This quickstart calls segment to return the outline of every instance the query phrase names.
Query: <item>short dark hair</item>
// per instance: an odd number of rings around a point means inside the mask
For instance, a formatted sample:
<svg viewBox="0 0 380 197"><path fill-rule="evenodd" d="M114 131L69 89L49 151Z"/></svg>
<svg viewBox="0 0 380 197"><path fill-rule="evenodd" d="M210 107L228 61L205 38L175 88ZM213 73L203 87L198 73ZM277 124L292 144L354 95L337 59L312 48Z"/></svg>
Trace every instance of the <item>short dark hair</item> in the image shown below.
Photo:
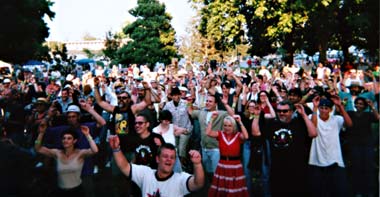
<svg viewBox="0 0 380 197"><path fill-rule="evenodd" d="M354 100L354 104L356 104L360 99L364 104L364 108L365 110L368 106L368 102L367 104L366 98L362 97L358 97Z"/></svg>
<svg viewBox="0 0 380 197"><path fill-rule="evenodd" d="M160 155L162 151L162 149L165 149L174 150L174 153L176 149L174 145L170 143L164 143L158 148L157 155L157 156L161 156Z"/></svg>
<svg viewBox="0 0 380 197"><path fill-rule="evenodd" d="M289 105L290 110L294 111L295 108L293 103L288 100L282 100L284 101L280 101L277 106L280 105Z"/></svg>
<svg viewBox="0 0 380 197"><path fill-rule="evenodd" d="M150 120L149 116L146 114L142 112L139 112L136 116L136 117L140 116L144 118L145 121L149 122Z"/></svg>
<svg viewBox="0 0 380 197"><path fill-rule="evenodd" d="M74 139L78 139L78 134L75 128L71 128L71 127L65 130L61 133L61 137L62 139L64 135L68 134L72 136L73 136Z"/></svg>
<svg viewBox="0 0 380 197"><path fill-rule="evenodd" d="M171 123L173 118L173 117L171 112L168 110L164 110L160 112L159 115L159 121L166 120L170 121Z"/></svg>

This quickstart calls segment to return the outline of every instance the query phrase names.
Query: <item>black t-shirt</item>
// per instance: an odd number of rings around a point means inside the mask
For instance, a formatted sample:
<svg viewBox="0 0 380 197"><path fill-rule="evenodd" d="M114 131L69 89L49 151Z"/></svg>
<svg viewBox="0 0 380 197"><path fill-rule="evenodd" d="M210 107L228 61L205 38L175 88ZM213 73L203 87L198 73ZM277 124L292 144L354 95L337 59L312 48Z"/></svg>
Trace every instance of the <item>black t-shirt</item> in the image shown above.
<svg viewBox="0 0 380 197"><path fill-rule="evenodd" d="M310 151L311 139L308 135L307 128L303 118L302 119L298 113L298 116L292 119L291 123L283 123L276 119L270 119L265 121L263 125L260 125L260 129L264 136L270 142L271 156L271 182L275 188L272 189L286 189L286 191L299 190L299 187L303 185L307 182L307 176L306 178L309 154Z"/></svg>
<svg viewBox="0 0 380 197"><path fill-rule="evenodd" d="M349 111L346 113L348 113L350 117L353 122L353 126L347 128L347 132L348 141L350 145L365 145L369 146L373 144L374 140L372 134L372 129L371 124L378 121L375 116L372 112L364 112L360 113L353 111Z"/></svg>
<svg viewBox="0 0 380 197"><path fill-rule="evenodd" d="M117 134L120 140L120 147L123 152L133 152L135 145L133 137L136 135L134 127L135 117L132 112L130 108L126 111L122 111L117 105L112 113L112 116L109 128L110 128L110 133L113 134Z"/></svg>
<svg viewBox="0 0 380 197"><path fill-rule="evenodd" d="M150 134L147 138L143 139L139 138L141 137L136 136L134 141L136 145L134 150L135 156L135 164L143 165L148 166L154 169L158 168L157 167L156 158L158 147L154 141L155 138L157 138L162 142L160 143L164 143L164 140L161 135L154 133L150 133Z"/></svg>

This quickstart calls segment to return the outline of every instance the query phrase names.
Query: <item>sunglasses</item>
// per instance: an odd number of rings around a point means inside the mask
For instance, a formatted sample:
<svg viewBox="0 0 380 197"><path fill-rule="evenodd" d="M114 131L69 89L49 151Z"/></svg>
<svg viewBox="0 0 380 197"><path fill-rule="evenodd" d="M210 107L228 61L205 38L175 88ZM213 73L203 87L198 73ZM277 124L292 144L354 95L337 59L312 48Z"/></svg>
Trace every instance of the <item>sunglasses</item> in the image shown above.
<svg viewBox="0 0 380 197"><path fill-rule="evenodd" d="M288 109L285 109L283 110L277 109L277 111L276 109L277 113L287 113L291 110Z"/></svg>
<svg viewBox="0 0 380 197"><path fill-rule="evenodd" d="M135 122L136 125L141 125L145 123L146 122Z"/></svg>
<svg viewBox="0 0 380 197"><path fill-rule="evenodd" d="M125 96L119 96L117 97L120 101L121 99L124 100L129 99L129 97Z"/></svg>

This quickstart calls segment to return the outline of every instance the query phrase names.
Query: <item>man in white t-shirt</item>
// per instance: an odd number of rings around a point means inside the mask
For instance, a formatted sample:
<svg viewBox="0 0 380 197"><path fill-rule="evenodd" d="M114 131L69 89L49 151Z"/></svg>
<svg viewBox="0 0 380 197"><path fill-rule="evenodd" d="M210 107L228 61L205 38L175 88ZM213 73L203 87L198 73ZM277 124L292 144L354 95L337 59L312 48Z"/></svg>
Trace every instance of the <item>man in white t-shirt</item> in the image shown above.
<svg viewBox="0 0 380 197"><path fill-rule="evenodd" d="M312 196L348 196L348 182L342 154L339 134L343 126L350 127L352 126L352 121L345 109L339 97L334 95L330 99L324 98L320 100L318 96L313 99L313 112L310 116L313 123L317 128L318 136L313 139L310 151L309 166L310 164L310 176L311 192ZM333 105L335 105L336 110L340 112L340 115L331 115Z"/></svg>
<svg viewBox="0 0 380 197"><path fill-rule="evenodd" d="M156 158L158 165L157 171L146 166L131 164L129 163L120 150L119 141L118 136L111 136L109 139L110 145L113 151L114 157L118 166L124 174L132 179L140 188L142 192L142 196L183 196L204 186L204 173L201 161L201 156L199 152L194 150L189 151L190 158L193 164L194 171L194 175L191 175L185 172L178 173L173 171L176 158L176 153L174 145L166 143L162 144L158 150Z"/></svg>

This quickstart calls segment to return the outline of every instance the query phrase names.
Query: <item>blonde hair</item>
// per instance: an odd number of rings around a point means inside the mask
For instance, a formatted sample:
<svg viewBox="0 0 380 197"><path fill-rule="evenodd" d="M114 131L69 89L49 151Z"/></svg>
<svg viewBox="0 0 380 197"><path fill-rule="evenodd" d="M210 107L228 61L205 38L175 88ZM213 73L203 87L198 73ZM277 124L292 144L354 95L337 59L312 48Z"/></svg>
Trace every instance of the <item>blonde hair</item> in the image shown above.
<svg viewBox="0 0 380 197"><path fill-rule="evenodd" d="M235 119L231 116L228 116L224 118L224 121L230 121L228 122L232 123L234 130L235 133L237 130L237 124Z"/></svg>

